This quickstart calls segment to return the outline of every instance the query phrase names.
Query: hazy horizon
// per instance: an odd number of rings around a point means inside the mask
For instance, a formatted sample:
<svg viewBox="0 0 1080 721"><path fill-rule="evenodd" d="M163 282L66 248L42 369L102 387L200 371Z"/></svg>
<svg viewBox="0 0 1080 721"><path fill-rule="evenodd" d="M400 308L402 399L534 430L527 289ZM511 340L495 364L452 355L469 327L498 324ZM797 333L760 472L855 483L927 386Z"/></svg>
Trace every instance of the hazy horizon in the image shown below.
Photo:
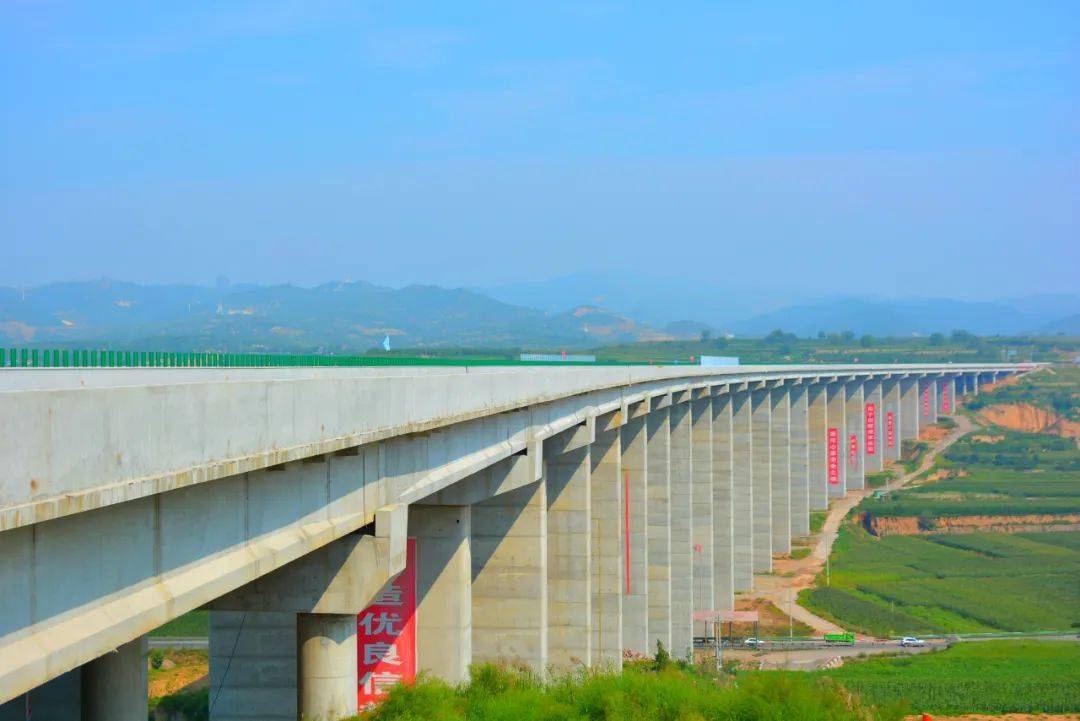
<svg viewBox="0 0 1080 721"><path fill-rule="evenodd" d="M1076 292L1080 261L1080 32L1080 6L1064 2L1025 6L919 3L903 9L843 6L775 9L691 3L656 13L599 2L526 8L487 4L385 8L285 1L200 7L178 2L143 6L12 3L0 8L4 78L0 184L0 285L19 286L107 277L141 283L288 282L305 286L350 279L397 287L415 283L480 289L577 274L676 279L733 292L775 293L808 299L842 295L990 300L1033 294Z"/></svg>

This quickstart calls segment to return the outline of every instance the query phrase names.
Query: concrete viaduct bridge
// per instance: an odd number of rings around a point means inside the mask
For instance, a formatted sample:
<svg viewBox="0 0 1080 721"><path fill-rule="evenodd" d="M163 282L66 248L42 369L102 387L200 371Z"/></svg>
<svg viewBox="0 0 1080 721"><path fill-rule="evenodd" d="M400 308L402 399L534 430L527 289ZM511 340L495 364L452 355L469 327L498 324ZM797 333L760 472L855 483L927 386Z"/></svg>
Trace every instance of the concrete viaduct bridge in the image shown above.
<svg viewBox="0 0 1080 721"><path fill-rule="evenodd" d="M415 667L454 682L465 679L470 662L512 660L536 668L620 663L624 648L648 654L661 642L679 657L691 653L695 611L723 610L809 528L809 512L864 484L864 475L899 455L901 444L980 385L1031 365L934 365L764 366L2 369L0 377L0 703L0 718L110 721L146 719L146 633L192 609L210 609L212 719L329 718L355 711L369 649L357 634L394 630L395 616L357 618L372 602L390 602L408 558L414 580L415 613L409 614ZM394 665L397 651L384 644L381 659Z"/></svg>

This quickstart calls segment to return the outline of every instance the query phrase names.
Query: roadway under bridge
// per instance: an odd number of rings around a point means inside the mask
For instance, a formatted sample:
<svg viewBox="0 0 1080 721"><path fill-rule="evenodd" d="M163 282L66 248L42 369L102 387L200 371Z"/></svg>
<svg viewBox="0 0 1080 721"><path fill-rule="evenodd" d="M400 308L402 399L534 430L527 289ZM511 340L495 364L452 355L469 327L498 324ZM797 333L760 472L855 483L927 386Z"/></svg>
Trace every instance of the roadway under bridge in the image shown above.
<svg viewBox="0 0 1080 721"><path fill-rule="evenodd" d="M620 665L624 650L650 654L660 641L678 657L691 653L696 615L733 608L733 598L809 530L809 513L865 483L865 475L900 455L901 444L984 384L1032 365L948 365L287 368L4 368L0 376L0 719L47 719L121 721L146 719L146 633L193 609L210 609L212 719L336 718L356 711L358 680L357 614L387 593L410 557L415 578L415 661L418 669L454 682L465 680L471 662L512 661L545 671L574 665Z"/></svg>

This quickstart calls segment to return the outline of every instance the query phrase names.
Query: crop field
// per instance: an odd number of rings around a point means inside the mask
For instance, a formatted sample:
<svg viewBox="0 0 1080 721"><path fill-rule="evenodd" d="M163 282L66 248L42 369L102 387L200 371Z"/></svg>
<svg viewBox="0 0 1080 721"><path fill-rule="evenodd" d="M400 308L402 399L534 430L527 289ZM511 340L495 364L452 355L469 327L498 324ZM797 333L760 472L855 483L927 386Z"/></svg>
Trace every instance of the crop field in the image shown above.
<svg viewBox="0 0 1080 721"><path fill-rule="evenodd" d="M844 525L833 549L830 586L811 588L799 594L802 605L851 629L879 636L1014 631L1066 630L1080 625L1080 532L1016 534L977 533L958 535L888 536L877 538L851 522Z"/></svg>
<svg viewBox="0 0 1080 721"><path fill-rule="evenodd" d="M964 642L942 651L924 654L886 657L847 663L840 668L818 674L835 680L861 696L863 703L884 706L906 702L911 712L945 714L982 713L1080 713L1080 644L1072 641L1017 641Z"/></svg>
<svg viewBox="0 0 1080 721"><path fill-rule="evenodd" d="M994 431L994 435L972 434L956 442L935 465L935 470L951 471L949 478L896 491L881 499L868 499L859 506L858 511L881 517L916 516L942 517L946 516L989 515L1061 514L1080 513L1080 451L1072 440L1046 434ZM997 438L996 442L986 442L987 437Z"/></svg>

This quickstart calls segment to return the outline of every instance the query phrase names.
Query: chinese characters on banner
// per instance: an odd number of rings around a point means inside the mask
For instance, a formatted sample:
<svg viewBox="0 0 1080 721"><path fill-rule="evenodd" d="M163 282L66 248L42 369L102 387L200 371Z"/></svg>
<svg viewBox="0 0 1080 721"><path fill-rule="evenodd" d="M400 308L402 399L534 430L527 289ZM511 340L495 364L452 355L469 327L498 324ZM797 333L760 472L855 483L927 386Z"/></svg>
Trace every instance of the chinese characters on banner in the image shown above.
<svg viewBox="0 0 1080 721"><path fill-rule="evenodd" d="M951 401L949 393L949 383L946 383L941 386L941 406L942 412L947 414L951 412L950 403Z"/></svg>
<svg viewBox="0 0 1080 721"><path fill-rule="evenodd" d="M858 468L858 449L857 434L855 433L849 434L848 461L849 467L854 468Z"/></svg>
<svg viewBox="0 0 1080 721"><path fill-rule="evenodd" d="M837 428L828 428L827 435L827 471L828 483L831 485L839 485L839 433Z"/></svg>
<svg viewBox="0 0 1080 721"><path fill-rule="evenodd" d="M407 556L405 569L385 586L372 604L357 616L358 670L358 708L367 709L384 699L393 686L403 681L410 682L416 679L416 540L410 537L407 541Z"/></svg>
<svg viewBox="0 0 1080 721"><path fill-rule="evenodd" d="M867 455L876 455L876 403L867 403L865 407L865 451Z"/></svg>
<svg viewBox="0 0 1080 721"><path fill-rule="evenodd" d="M887 447L891 449L895 448L895 424L894 413L891 411L887 411L885 421L887 440Z"/></svg>
<svg viewBox="0 0 1080 721"><path fill-rule="evenodd" d="M922 396L923 418L930 418L930 386L926 385L923 390Z"/></svg>

